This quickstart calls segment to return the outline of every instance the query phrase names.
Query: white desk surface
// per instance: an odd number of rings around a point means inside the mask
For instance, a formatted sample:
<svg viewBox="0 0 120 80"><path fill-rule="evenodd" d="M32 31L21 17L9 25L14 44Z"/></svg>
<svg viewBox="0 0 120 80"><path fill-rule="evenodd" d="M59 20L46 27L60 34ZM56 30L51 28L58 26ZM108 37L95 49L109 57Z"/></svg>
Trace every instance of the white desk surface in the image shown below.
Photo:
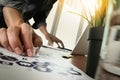
<svg viewBox="0 0 120 80"><path fill-rule="evenodd" d="M94 80L89 77L81 70L74 66L69 62L60 56L65 55L69 55L69 53L64 52L57 50L42 47L40 50L40 56L36 57L26 57L17 55L14 53L8 51L2 48L0 48L0 80Z"/></svg>

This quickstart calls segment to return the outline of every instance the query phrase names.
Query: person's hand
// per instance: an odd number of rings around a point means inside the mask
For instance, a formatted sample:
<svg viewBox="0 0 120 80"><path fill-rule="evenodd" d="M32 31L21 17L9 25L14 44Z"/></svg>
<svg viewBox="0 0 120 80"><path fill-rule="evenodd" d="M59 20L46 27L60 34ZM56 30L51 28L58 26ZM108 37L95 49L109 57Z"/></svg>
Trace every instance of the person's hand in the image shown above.
<svg viewBox="0 0 120 80"><path fill-rule="evenodd" d="M33 31L32 36L33 43L35 48L36 48L35 54L39 52L39 50L43 43L41 37L39 36Z"/></svg>
<svg viewBox="0 0 120 80"><path fill-rule="evenodd" d="M20 55L20 53L21 55L23 51L25 48L25 52L26 52L28 56L32 56L33 54L33 49L32 36L32 32L31 28L27 25L25 24L23 24L18 27L13 26L15 27L8 27L7 32L8 39L10 46L14 52ZM24 49L23 48L24 45Z"/></svg>
<svg viewBox="0 0 120 80"><path fill-rule="evenodd" d="M12 51L12 48L10 46L7 35L7 29L5 28L0 28L0 46L5 48L9 50L10 51Z"/></svg>
<svg viewBox="0 0 120 80"><path fill-rule="evenodd" d="M49 45L53 45L54 41L58 46L60 48L64 48L64 45L62 41L55 36L49 33L48 32L45 36L49 43Z"/></svg>
<svg viewBox="0 0 120 80"><path fill-rule="evenodd" d="M20 11L14 8L5 6L6 7L2 7L4 8L2 9L5 22L7 26L8 27L6 31L3 32L5 33L1 35L5 38L6 38L6 43L5 41L1 39L1 42L2 46L8 49L10 49L14 52L20 55L21 54L25 51L28 57L29 56L33 56L34 51L33 47L35 43L35 46L39 46L39 48L42 44L42 42L41 38L38 38L35 33L33 35L33 31L29 24L25 23L23 18L21 12L18 12ZM7 35L6 36L6 37L3 36ZM3 25L2 27L4 27ZM37 44L38 43L40 44ZM7 46L9 47L6 47Z"/></svg>
<svg viewBox="0 0 120 80"><path fill-rule="evenodd" d="M59 48L64 48L64 44L63 43L60 39L53 35L49 33L48 32L46 28L46 26L43 26L43 25L39 27L39 29L44 35L47 40L48 40L50 46L51 45L52 46L54 42L58 45Z"/></svg>
<svg viewBox="0 0 120 80"><path fill-rule="evenodd" d="M42 42L41 38L34 33L33 32L32 28L27 24L26 23L22 23L24 24L20 25L20 27L8 27L8 29L3 28L1 29L0 30L0 37L1 35L0 40L0 42L1 46L9 50L10 51L12 51L20 55L21 54L25 51L27 54L27 56L33 56L34 51L33 50L33 46L38 47L40 48L42 44Z"/></svg>

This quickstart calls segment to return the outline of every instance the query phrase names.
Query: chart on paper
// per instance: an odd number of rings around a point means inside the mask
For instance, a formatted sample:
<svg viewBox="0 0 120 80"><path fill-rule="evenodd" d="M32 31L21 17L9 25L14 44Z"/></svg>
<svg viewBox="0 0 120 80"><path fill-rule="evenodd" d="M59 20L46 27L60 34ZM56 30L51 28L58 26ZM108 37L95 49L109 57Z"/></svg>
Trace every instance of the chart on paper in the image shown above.
<svg viewBox="0 0 120 80"><path fill-rule="evenodd" d="M50 57L54 57L52 56L48 53L49 54L45 53L44 55L44 51L49 51L43 48L41 48L40 53L41 54L40 57L29 57L17 55L15 53L7 51L6 49L0 48L0 80L41 80L39 79L44 80L90 80L90 78L83 72L79 69L68 62L58 58L47 58ZM52 52L54 52L53 50Z"/></svg>

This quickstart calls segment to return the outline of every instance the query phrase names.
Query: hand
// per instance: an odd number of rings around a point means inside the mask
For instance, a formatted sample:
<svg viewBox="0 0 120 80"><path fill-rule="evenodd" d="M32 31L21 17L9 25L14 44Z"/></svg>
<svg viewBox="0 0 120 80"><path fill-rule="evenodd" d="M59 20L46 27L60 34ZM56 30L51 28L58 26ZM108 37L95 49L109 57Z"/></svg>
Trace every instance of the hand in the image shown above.
<svg viewBox="0 0 120 80"><path fill-rule="evenodd" d="M39 50L43 43L41 37L39 36L33 31L33 35L32 33L33 38L32 36L34 47L36 47L36 49L35 54L39 52Z"/></svg>
<svg viewBox="0 0 120 80"><path fill-rule="evenodd" d="M7 35L7 29L5 28L0 28L0 46L5 48L9 50L10 51L12 51L12 48L10 46Z"/></svg>
<svg viewBox="0 0 120 80"><path fill-rule="evenodd" d="M46 28L46 26L43 26L43 25L39 27L39 29L45 36L49 43L49 45L53 45L53 41L54 42L58 45L59 48L64 48L64 45L62 41L53 35L49 33L48 32Z"/></svg>
<svg viewBox="0 0 120 80"><path fill-rule="evenodd" d="M3 8L3 14L5 22L8 28L7 29L2 35L4 38L6 38L6 43L5 41L1 39L1 42L2 46L8 49L9 49L10 46L10 48L12 51L18 54L22 54L24 50L28 56L33 56L34 51L33 48L34 44L36 45L34 46L39 46L39 48L42 44L42 42L41 38L38 38L35 33L33 35L33 31L32 28L28 24L24 22L22 15L18 10L11 7L6 7L8 6L4 7ZM5 47L8 45L9 47ZM38 44L36 43L41 42ZM4 37L5 36L6 34L6 37Z"/></svg>
<svg viewBox="0 0 120 80"><path fill-rule="evenodd" d="M59 46L57 47L64 48L64 45L62 41L53 35L49 33L48 32L45 36L48 41L50 45L53 45L53 41L54 42Z"/></svg>
<svg viewBox="0 0 120 80"><path fill-rule="evenodd" d="M19 26L21 27L8 27L8 29L2 28L0 30L0 37L1 35L0 42L1 46L9 50L10 51L12 51L20 55L21 54L22 54L25 49L25 53L26 52L28 56L33 56L33 51L34 53L33 49L33 45L36 46L38 46L40 48L42 44L42 42L41 38L36 35L28 24L24 23L21 25ZM23 48L24 45L24 50Z"/></svg>

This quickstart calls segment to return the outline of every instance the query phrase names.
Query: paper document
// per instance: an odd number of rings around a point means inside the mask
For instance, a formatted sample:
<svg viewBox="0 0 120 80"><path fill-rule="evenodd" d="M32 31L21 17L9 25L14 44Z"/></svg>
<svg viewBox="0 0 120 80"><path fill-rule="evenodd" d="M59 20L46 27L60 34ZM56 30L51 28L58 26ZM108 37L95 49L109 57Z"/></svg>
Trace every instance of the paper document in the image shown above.
<svg viewBox="0 0 120 80"><path fill-rule="evenodd" d="M0 80L92 80L91 78L86 75L86 74L76 67L72 65L72 64L67 61L64 61L64 59L54 58L52 57L56 57L54 56L50 56L53 55L52 53L51 55L47 52L48 53L44 53L49 50L47 49L41 48L40 53L40 57L29 57L21 56L2 48L0 48ZM51 52L55 52L57 51L53 51ZM53 53L56 54L58 53ZM48 58L49 57L50 57L52 58Z"/></svg>

